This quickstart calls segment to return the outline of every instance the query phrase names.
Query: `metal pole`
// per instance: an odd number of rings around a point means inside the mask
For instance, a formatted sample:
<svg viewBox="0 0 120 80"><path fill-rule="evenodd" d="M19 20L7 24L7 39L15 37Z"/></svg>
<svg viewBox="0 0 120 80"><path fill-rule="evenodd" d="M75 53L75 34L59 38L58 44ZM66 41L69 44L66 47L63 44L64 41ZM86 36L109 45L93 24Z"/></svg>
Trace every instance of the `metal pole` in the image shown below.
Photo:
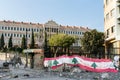
<svg viewBox="0 0 120 80"><path fill-rule="evenodd" d="M7 53L6 51L5 58L5 62L7 62Z"/></svg>

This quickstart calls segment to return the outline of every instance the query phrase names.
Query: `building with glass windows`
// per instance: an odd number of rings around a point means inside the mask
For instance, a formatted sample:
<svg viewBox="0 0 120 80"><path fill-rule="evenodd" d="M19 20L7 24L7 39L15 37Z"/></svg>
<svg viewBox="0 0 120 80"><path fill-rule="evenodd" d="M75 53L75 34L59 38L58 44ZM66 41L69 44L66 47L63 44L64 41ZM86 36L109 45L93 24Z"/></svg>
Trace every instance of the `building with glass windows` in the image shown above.
<svg viewBox="0 0 120 80"><path fill-rule="evenodd" d="M106 53L111 54L120 54L120 0L104 0L104 25L105 39L105 43Z"/></svg>
<svg viewBox="0 0 120 80"><path fill-rule="evenodd" d="M7 47L9 39L12 34L12 38L13 42L12 40L14 46L16 45L21 46L21 43L23 35L25 35L27 38L27 44L30 44L32 31L33 29L35 36L35 40L36 44L37 44L41 45L39 44L43 43L44 39L44 34L43 34L44 32L42 31L46 31L47 32L47 36L48 38L55 34L63 33L66 34L70 35L77 36L77 40L75 44L72 45L75 46L80 46L80 40L83 35L86 31L90 31L91 30L87 28L89 27L73 26L65 26L57 24L55 21L51 20L44 24L36 23L31 23L31 22L29 23L23 22L7 21L3 20L5 21L0 21L0 37L3 33L4 36L5 44Z"/></svg>

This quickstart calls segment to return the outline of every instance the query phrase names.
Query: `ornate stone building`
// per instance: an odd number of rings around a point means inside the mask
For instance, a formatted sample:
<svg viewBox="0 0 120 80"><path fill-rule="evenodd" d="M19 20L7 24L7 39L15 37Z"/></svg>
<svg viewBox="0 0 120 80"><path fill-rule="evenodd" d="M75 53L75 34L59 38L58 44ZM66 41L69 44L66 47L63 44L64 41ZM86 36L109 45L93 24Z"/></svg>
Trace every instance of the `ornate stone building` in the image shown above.
<svg viewBox="0 0 120 80"><path fill-rule="evenodd" d="M43 30L44 32L44 29L47 33L48 38L52 36L53 34L57 34L62 33L70 35L77 36L78 38L75 44L72 45L75 46L80 46L80 38L83 36L84 32L89 31L91 30L86 27L76 26L65 26L57 24L56 22L51 20L44 24L36 23L31 23L31 22L29 23L23 22L7 21L3 20L5 21L0 21L0 37L3 33L5 41L5 43L6 47L8 45L8 41L11 35L12 35L13 44L14 46L16 45L20 46L21 44L22 39L23 35L26 35L27 33L27 44L30 44L32 31L33 29L35 36L35 40L36 44L41 45L42 45L44 38Z"/></svg>

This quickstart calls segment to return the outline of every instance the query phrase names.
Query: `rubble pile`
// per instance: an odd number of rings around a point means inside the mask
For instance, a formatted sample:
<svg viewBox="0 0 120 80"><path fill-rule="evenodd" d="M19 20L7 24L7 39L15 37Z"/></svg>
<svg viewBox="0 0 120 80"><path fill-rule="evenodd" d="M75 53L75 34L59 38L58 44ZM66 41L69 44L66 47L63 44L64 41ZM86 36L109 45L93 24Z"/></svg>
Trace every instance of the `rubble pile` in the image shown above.
<svg viewBox="0 0 120 80"><path fill-rule="evenodd" d="M63 72L53 71L38 70L28 69L23 69L19 68L15 69L13 68L9 71L11 72L0 72L0 80L40 80L38 79L43 80L120 80L120 75L119 77L120 73L119 72L117 73L100 73L90 72L82 70L77 70L80 68L75 68L69 72L65 71L66 72L61 71Z"/></svg>

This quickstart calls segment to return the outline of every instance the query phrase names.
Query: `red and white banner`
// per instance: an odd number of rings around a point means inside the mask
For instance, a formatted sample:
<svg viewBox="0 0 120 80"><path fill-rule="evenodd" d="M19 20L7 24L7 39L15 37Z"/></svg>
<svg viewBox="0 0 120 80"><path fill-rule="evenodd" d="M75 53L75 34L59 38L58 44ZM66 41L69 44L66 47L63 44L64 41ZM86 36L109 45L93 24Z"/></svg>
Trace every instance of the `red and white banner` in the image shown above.
<svg viewBox="0 0 120 80"><path fill-rule="evenodd" d="M49 66L53 69L57 69L55 68L59 67L65 63L66 64L70 65L71 66L76 66L74 65L79 66L79 68L84 69L89 71L98 72L118 72L118 70L116 70L112 61L108 59L100 59L88 58L75 55L73 56L69 56L63 55L65 56L62 56L54 58L45 58L44 61L44 66L47 67Z"/></svg>

